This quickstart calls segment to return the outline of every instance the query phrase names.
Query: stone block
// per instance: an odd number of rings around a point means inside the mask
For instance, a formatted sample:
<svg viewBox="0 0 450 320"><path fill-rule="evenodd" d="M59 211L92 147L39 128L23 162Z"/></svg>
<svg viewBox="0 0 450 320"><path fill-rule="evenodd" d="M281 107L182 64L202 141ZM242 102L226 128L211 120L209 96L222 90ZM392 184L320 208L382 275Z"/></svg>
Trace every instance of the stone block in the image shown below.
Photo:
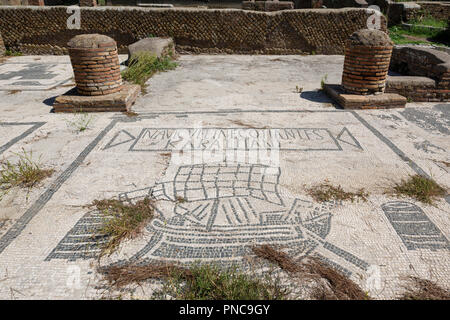
<svg viewBox="0 0 450 320"><path fill-rule="evenodd" d="M78 94L75 87L64 94L56 98L53 105L55 113L66 112L126 112L131 110L131 107L134 103L141 89L139 85L124 84L120 91L109 94L98 96L83 96Z"/></svg>
<svg viewBox="0 0 450 320"><path fill-rule="evenodd" d="M325 93L331 98L339 104L342 108L347 109L383 109L400 108L404 108L407 101L405 97L395 93L382 93L370 95L348 94L346 93L341 85L333 84L325 84L324 89Z"/></svg>
<svg viewBox="0 0 450 320"><path fill-rule="evenodd" d="M150 37L152 38L146 38L138 41L128 46L128 60L135 54L139 52L145 52L154 55L159 58L168 55L175 55L175 46L174 42L172 38Z"/></svg>

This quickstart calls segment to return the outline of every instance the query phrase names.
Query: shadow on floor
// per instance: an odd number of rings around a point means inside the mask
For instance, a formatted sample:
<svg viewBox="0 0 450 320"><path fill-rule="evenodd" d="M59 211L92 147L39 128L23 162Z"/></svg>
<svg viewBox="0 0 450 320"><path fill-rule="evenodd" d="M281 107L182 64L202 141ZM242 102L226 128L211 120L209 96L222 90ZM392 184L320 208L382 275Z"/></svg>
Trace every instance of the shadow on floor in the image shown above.
<svg viewBox="0 0 450 320"><path fill-rule="evenodd" d="M300 97L307 100L315 102L324 103L331 103L333 102L326 94L319 90L314 90L312 91L305 91L300 94Z"/></svg>

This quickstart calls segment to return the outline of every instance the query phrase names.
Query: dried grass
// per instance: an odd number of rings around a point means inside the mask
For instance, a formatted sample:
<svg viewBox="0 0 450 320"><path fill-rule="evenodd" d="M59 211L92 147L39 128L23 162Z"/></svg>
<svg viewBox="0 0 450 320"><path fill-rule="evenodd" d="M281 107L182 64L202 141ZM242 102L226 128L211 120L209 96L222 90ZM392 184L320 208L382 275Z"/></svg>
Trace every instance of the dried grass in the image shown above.
<svg viewBox="0 0 450 320"><path fill-rule="evenodd" d="M435 283L429 280L423 279L416 277L410 277L408 278L410 286L406 288L407 291L398 299L402 300L450 300L450 290L444 289Z"/></svg>
<svg viewBox="0 0 450 320"><path fill-rule="evenodd" d="M252 250L257 256L277 265L282 269L292 275L298 277L316 280L317 285L312 293L312 298L319 300L367 300L371 298L353 281L343 274L317 258L311 257L308 261L300 263L295 261L285 253L277 250L267 244L261 246L253 247ZM327 285L323 285L324 281Z"/></svg>

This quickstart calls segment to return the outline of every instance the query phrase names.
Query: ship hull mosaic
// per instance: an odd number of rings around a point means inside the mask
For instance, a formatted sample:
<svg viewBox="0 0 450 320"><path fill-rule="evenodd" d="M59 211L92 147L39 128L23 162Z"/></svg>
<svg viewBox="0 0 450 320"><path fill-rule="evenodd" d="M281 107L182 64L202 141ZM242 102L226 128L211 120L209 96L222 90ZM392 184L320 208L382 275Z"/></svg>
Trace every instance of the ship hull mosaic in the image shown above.
<svg viewBox="0 0 450 320"><path fill-rule="evenodd" d="M319 246L342 257L361 269L366 269L368 264L352 255L328 243L326 239L331 227L332 211L339 203L334 202L316 203L296 197L280 190L279 183L282 169L260 165L222 164L212 165L201 164L178 167L171 179L165 175L162 181L151 187L120 194L118 199L131 203L146 198L154 199L157 215L146 228L152 236L146 245L135 253L129 260L137 260L193 262L200 259L204 261L218 261L226 263L241 262L243 257L249 254L252 246L269 243L284 248L292 257L301 258L307 256ZM49 255L46 260L61 258L71 260L92 258L98 255L104 239L97 232L101 222L101 216L94 210L84 216Z"/></svg>

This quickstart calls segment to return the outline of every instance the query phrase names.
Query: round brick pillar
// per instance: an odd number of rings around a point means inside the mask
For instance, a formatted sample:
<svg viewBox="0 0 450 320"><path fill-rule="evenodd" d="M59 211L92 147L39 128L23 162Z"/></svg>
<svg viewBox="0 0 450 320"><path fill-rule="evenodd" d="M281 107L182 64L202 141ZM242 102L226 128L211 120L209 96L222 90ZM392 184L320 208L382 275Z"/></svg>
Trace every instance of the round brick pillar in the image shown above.
<svg viewBox="0 0 450 320"><path fill-rule="evenodd" d="M363 95L384 92L393 46L393 43L387 34L379 30L374 30L365 29L354 32L346 42L345 49L345 57L342 81L342 85L347 93Z"/></svg>
<svg viewBox="0 0 450 320"><path fill-rule="evenodd" d="M77 35L68 42L68 49L74 73L78 93L82 95L101 95L110 94L121 90L122 82L116 42L111 38L107 36L98 34Z"/></svg>

